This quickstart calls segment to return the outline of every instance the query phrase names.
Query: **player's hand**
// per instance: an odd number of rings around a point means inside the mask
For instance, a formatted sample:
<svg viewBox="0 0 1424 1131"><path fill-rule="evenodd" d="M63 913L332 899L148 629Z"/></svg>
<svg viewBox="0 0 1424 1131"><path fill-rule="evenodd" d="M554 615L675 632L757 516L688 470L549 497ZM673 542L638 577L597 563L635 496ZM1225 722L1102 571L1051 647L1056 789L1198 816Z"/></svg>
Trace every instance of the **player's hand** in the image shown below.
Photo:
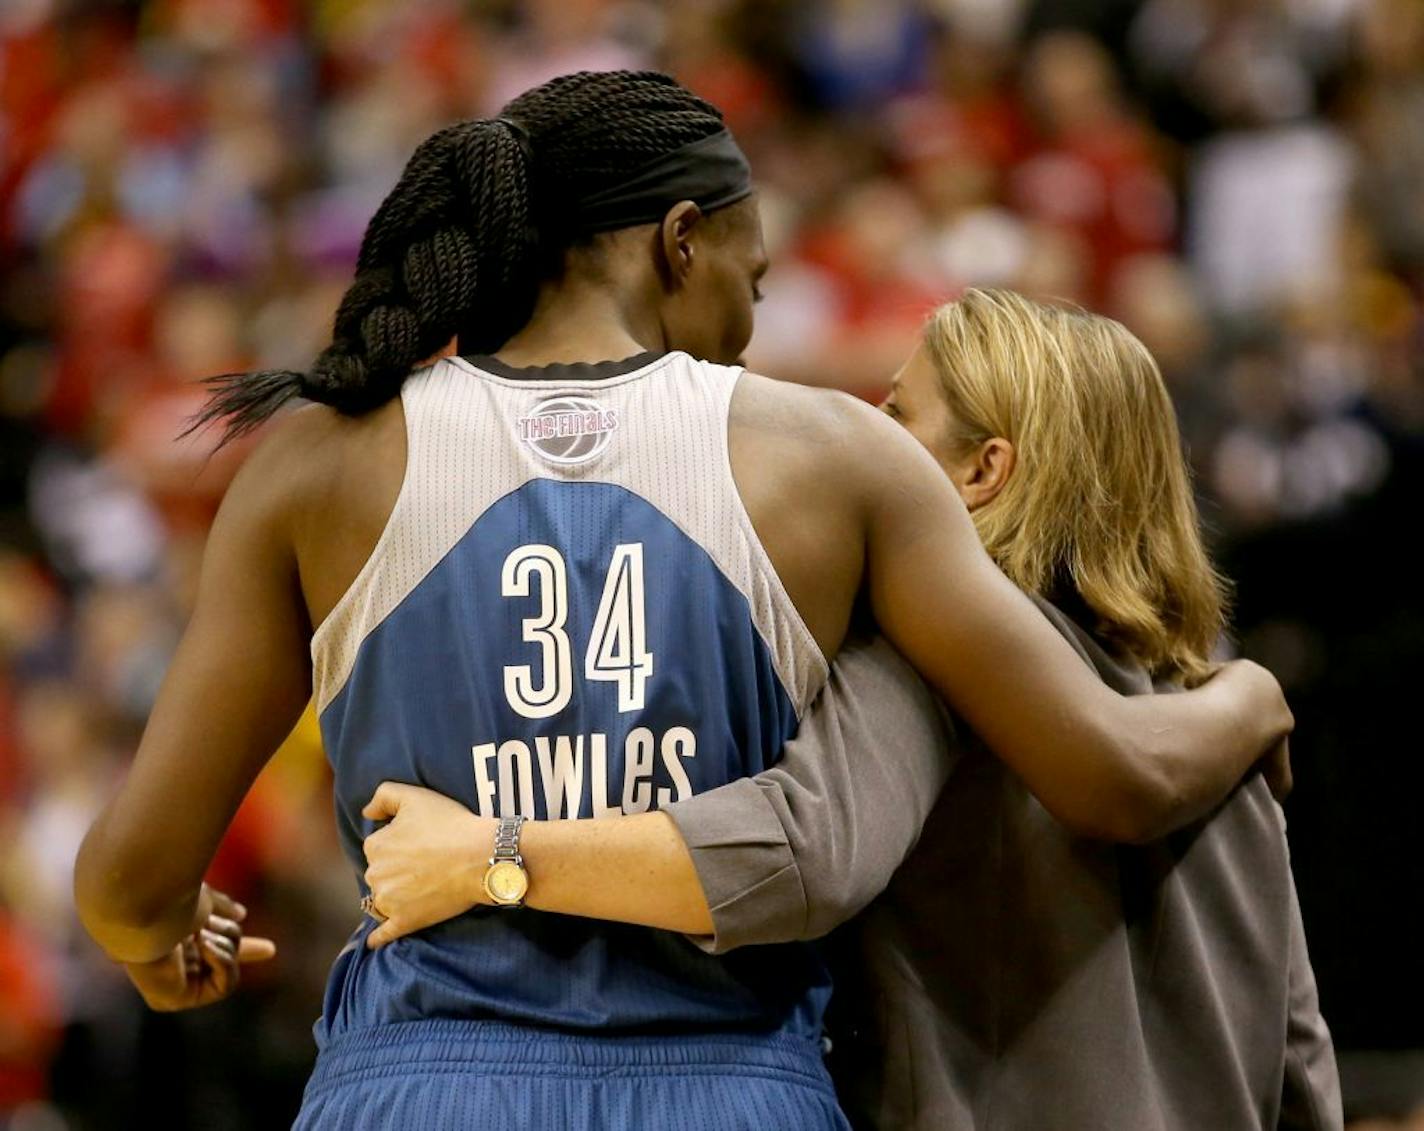
<svg viewBox="0 0 1424 1131"><path fill-rule="evenodd" d="M1255 768L1259 769L1278 802L1283 801L1294 787L1289 748L1289 736L1294 726L1294 719L1278 681L1268 670L1249 660L1237 660L1215 668L1209 678L1241 680L1247 689L1251 721L1263 727L1266 746Z"/></svg>
<svg viewBox="0 0 1424 1131"><path fill-rule="evenodd" d="M1288 739L1282 739L1275 748L1262 758L1258 764L1264 778L1277 802L1283 802L1293 788L1293 774L1291 765Z"/></svg>
<svg viewBox="0 0 1424 1131"><path fill-rule="evenodd" d="M162 1013L195 1008L218 1002L231 995L239 985L241 965L271 959L277 951L271 939L244 936L241 925L247 910L224 894L204 885L199 901L198 929L174 947L168 955L149 963L124 963L125 971L149 1007Z"/></svg>
<svg viewBox="0 0 1424 1131"><path fill-rule="evenodd" d="M363 842L367 866L365 877L375 911L385 919L367 937L367 946L377 948L396 939L461 914L482 900L482 881L494 843L496 820L477 816L460 803L440 793L417 786L387 781L380 785L362 813L373 821L389 820L389 824L371 833Z"/></svg>

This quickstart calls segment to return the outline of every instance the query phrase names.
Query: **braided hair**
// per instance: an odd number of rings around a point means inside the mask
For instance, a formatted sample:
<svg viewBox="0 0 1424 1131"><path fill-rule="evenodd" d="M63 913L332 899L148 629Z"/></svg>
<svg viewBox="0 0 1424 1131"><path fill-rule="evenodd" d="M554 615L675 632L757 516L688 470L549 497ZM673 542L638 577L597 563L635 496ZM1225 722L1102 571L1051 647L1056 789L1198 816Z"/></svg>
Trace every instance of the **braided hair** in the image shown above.
<svg viewBox="0 0 1424 1131"><path fill-rule="evenodd" d="M306 372L279 370L226 374L206 380L213 394L188 431L225 418L223 444L254 429L296 396L323 403L347 415L363 415L396 397L413 366L457 337L461 353L493 353L529 321L541 284L580 236L559 226L557 205L617 185L634 169L723 129L720 111L658 72L613 71L569 73L511 100L496 119L463 121L439 130L421 143L364 231L353 282L336 310L332 340Z"/></svg>

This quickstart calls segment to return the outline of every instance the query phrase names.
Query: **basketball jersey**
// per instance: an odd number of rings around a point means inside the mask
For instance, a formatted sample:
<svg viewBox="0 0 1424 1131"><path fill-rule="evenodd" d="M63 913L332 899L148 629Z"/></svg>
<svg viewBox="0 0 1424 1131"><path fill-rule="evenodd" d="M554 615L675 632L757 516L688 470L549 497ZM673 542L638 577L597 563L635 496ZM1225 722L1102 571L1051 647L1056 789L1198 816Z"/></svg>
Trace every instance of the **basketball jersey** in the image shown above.
<svg viewBox="0 0 1424 1131"><path fill-rule="evenodd" d="M731 473L727 440L729 402L741 371L673 353L618 362L512 370L493 359L447 358L410 376L401 392L408 446L405 480L372 555L312 639L315 692L324 745L334 770L338 833L359 877L365 870L362 841L375 827L360 811L385 779L429 787L486 816L568 819L648 811L769 767L827 676L824 657L789 599L744 510ZM338 958L329 982L318 1037L353 1028L428 1018L485 1018L597 1031L755 1029L817 1035L830 984L814 948L793 943L710 957L678 934L534 911L482 907L373 951L364 945L368 921ZM471 854L488 858L493 845L471 844Z"/></svg>

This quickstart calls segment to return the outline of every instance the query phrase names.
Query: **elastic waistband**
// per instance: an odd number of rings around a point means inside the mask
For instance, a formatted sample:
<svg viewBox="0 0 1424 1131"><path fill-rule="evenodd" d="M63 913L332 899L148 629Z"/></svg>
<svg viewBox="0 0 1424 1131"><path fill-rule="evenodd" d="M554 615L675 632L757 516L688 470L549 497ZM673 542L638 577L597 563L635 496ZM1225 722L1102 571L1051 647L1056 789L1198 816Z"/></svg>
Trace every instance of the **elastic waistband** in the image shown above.
<svg viewBox="0 0 1424 1131"><path fill-rule="evenodd" d="M801 1083L834 1093L817 1044L803 1037L784 1034L728 1033L686 1035L610 1036L575 1034L495 1022L431 1019L353 1030L331 1037L321 1051L308 1087L309 1093L354 1075L371 1076L495 1072L506 1076L511 1065L521 1074L552 1076L724 1075L794 1077Z"/></svg>

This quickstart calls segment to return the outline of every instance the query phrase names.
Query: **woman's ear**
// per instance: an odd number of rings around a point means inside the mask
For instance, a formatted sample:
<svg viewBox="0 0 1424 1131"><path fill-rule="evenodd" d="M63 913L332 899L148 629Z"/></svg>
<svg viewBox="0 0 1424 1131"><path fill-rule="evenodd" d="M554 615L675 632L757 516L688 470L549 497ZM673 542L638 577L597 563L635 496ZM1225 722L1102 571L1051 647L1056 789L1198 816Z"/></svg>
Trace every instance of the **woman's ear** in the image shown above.
<svg viewBox="0 0 1424 1131"><path fill-rule="evenodd" d="M971 512L991 502L1002 490L1012 475L1016 464L1016 453L1012 442L1002 437L992 437L982 443L963 468L958 485L966 506Z"/></svg>
<svg viewBox="0 0 1424 1131"><path fill-rule="evenodd" d="M681 201L673 206L664 216L659 229L660 273L673 290L680 287L691 270L694 256L691 234L703 217L698 205L691 201Z"/></svg>

